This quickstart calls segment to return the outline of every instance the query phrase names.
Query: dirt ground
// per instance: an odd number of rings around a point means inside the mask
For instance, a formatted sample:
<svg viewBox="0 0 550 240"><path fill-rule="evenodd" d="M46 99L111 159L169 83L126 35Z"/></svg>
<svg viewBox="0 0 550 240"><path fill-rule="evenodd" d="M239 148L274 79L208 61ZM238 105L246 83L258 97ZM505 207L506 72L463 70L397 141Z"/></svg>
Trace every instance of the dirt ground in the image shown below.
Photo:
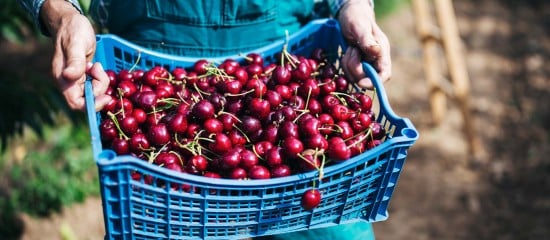
<svg viewBox="0 0 550 240"><path fill-rule="evenodd" d="M463 0L454 2L461 36L463 40L471 87L470 97L476 132L480 139L481 148L486 152L486 157L475 162L467 155L467 143L463 134L461 113L455 102L449 99L446 117L440 125L436 126L431 122L427 88L423 77L421 46L415 33L414 16L410 6L405 6L392 16L380 21L392 44L393 66L393 79L385 85L393 109L398 115L410 118L420 133L419 141L410 149L405 166L390 204L388 221L373 224L378 240L406 239L550 239L550 157L550 70L548 66L550 51L550 3L543 1L529 1ZM46 239L61 239L61 231L65 237L72 236L76 239L102 239L104 233L100 199L90 198L85 203L73 206L47 219L34 219L27 216L22 217L24 224L23 240Z"/></svg>

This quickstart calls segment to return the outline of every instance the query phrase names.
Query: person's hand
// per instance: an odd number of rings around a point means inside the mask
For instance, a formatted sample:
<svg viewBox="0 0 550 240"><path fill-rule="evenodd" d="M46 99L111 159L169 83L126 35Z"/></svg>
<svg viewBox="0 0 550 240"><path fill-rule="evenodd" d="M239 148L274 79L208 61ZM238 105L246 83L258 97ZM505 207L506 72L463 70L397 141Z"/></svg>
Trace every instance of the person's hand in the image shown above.
<svg viewBox="0 0 550 240"><path fill-rule="evenodd" d="M85 110L84 85L87 73L91 76L95 99L95 108L97 112L104 107L112 98L105 94L109 84L109 78L99 63L92 64L91 61L94 55L96 45L95 32L91 24L88 19L77 11L69 2L62 0L47 0L43 5L41 9L41 18L52 36L54 43L54 52L52 62L52 73L70 108L77 110Z"/></svg>
<svg viewBox="0 0 550 240"><path fill-rule="evenodd" d="M350 79L357 82L360 87L372 89L372 82L366 77L362 67L361 61L369 62L376 70L380 79L384 82L391 78L391 66L390 45L387 37L377 24L373 8L367 0L350 0L343 5L338 14L338 20L340 24L344 38L347 40L349 46L342 57L342 67Z"/></svg>

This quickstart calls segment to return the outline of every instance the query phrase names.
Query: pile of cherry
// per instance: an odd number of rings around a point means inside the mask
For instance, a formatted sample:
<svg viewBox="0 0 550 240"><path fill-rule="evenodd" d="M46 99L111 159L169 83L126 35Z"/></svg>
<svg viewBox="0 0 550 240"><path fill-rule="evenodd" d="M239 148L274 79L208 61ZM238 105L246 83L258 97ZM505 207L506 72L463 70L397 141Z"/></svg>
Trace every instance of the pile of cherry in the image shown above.
<svg viewBox="0 0 550 240"><path fill-rule="evenodd" d="M176 67L170 70L162 66L156 66L147 70L124 69L117 72L109 69L110 85L108 93L114 98L101 112L100 132L103 144L120 155L129 154L149 162L174 171L216 178L243 179L266 179L286 176L313 170L319 171L321 178L323 167L346 160L380 144L385 137L385 130L376 120L372 108L372 97L365 92L357 91L335 64L329 61L323 49L315 49L310 57L291 54L284 49L278 54L276 63L267 64L261 55L256 53L247 54L242 63L229 58L219 64L203 59L196 61L191 68ZM309 197L320 200L319 190L311 190Z"/></svg>

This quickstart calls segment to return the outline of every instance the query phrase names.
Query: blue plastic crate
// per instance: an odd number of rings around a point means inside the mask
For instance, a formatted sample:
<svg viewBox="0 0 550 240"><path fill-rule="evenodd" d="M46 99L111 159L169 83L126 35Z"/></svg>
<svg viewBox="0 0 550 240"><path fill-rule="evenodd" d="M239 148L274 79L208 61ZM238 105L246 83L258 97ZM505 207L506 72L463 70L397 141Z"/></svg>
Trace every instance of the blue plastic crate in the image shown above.
<svg viewBox="0 0 550 240"><path fill-rule="evenodd" d="M215 179L175 172L157 166L131 156L118 156L112 151L102 146L98 127L101 115L94 110L91 82L87 81L85 90L94 157L98 167L106 232L105 239L230 239L276 234L331 226L359 221L377 222L388 218L387 208L407 156L407 151L418 138L417 130L408 119L396 116L391 109L382 84L371 65L363 64L367 75L373 80L379 107L376 120L383 124L388 134L382 144L351 159L325 168L323 180L317 186L322 193L322 203L316 208L308 212L301 207L301 196L319 176L316 171L276 179L242 181L226 179ZM192 66L197 59L163 54L145 49L112 35L99 35L95 60L102 63L106 69L117 70L132 68L140 54L137 68L146 69L159 65L169 68ZM287 42L290 52L306 56L315 48L321 47L333 53L346 48L337 22L328 18L312 22L288 38L251 52L261 53L267 62L272 62ZM133 181L131 174L134 170L165 184L146 184L143 179ZM171 184L193 186L193 191L178 191L171 188ZM227 58L242 60L241 55L208 59L215 62L221 62Z"/></svg>

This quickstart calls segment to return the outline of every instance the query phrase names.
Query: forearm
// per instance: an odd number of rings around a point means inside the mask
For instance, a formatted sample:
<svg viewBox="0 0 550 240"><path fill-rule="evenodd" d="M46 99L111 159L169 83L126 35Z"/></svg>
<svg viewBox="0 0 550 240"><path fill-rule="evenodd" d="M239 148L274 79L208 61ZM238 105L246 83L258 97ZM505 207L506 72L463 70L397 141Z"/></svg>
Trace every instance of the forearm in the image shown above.
<svg viewBox="0 0 550 240"><path fill-rule="evenodd" d="M47 8L54 7L53 9L48 9L48 11L59 11L57 14L67 11L77 11L78 13L82 13L82 9L78 1L79 0L17 0L22 7L26 10L42 33L46 35L50 35L52 29L47 25L54 23L54 22L48 20L49 24L45 22L45 17L52 17L50 13L48 16L43 16L43 7L48 6Z"/></svg>

